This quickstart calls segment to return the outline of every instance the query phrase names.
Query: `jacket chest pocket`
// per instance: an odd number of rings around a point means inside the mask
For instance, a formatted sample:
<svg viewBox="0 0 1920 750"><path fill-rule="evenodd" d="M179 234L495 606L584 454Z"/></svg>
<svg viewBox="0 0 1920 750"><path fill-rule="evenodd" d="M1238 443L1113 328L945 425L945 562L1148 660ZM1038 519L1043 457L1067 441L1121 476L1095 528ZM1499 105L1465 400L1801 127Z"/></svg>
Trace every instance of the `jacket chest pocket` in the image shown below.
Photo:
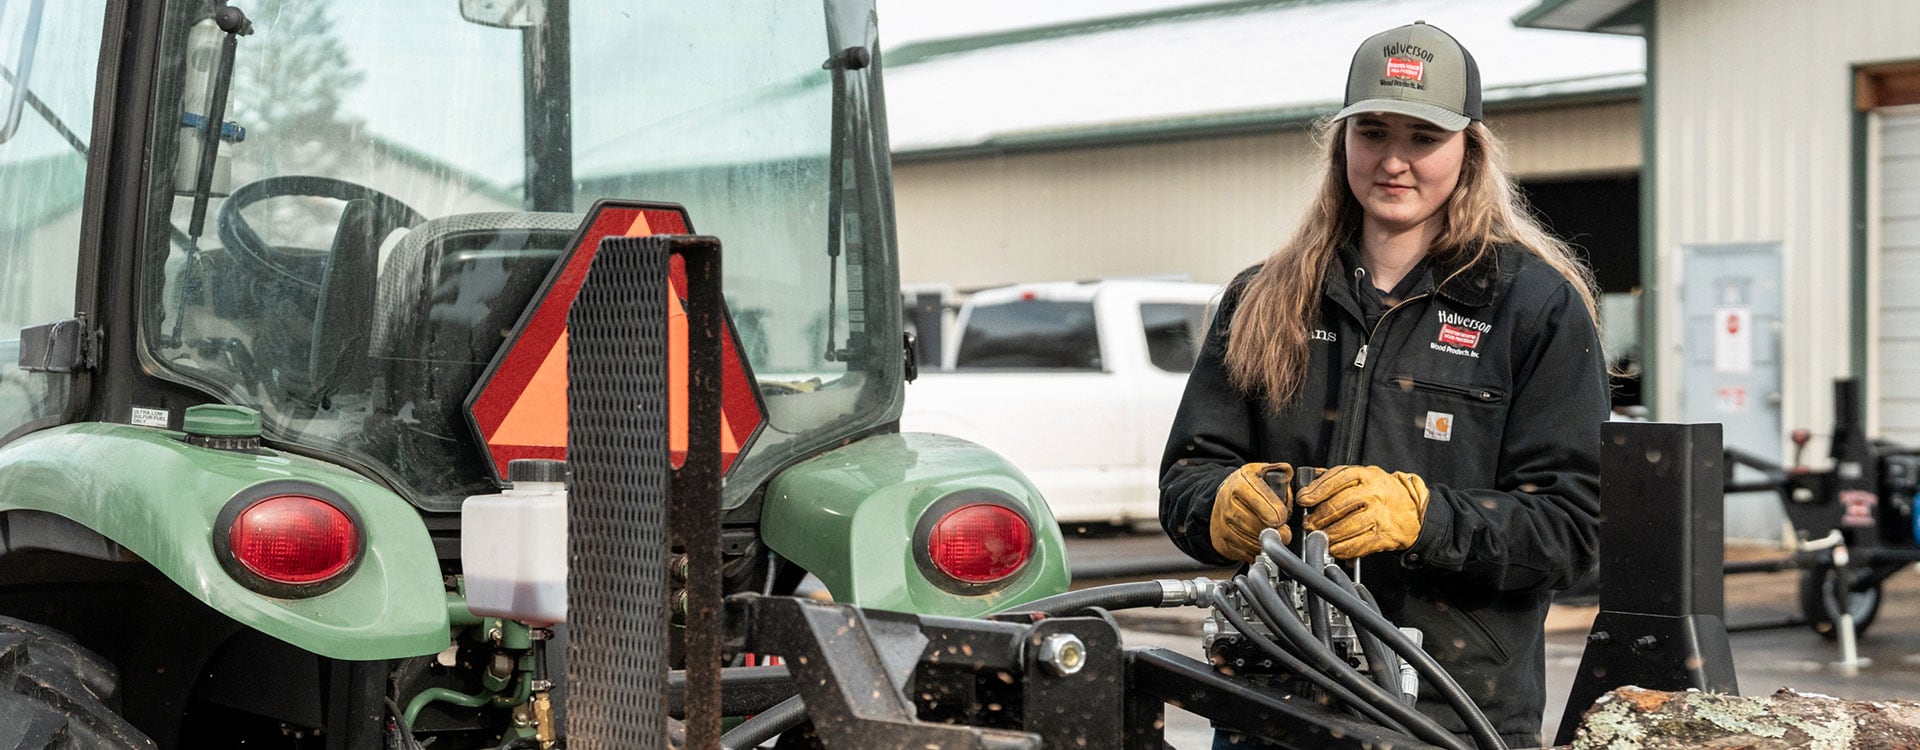
<svg viewBox="0 0 1920 750"><path fill-rule="evenodd" d="M1479 404L1501 404L1505 399L1500 392L1491 388L1448 383L1406 375L1389 377L1389 385L1408 391L1416 391L1446 397L1451 397Z"/></svg>
<svg viewBox="0 0 1920 750"><path fill-rule="evenodd" d="M1367 421L1391 434L1389 452L1408 462L1407 468L1444 483L1471 482L1465 486L1491 486L1507 420L1507 401L1504 391L1490 386L1454 382L1408 374L1391 375L1376 387L1376 404Z"/></svg>

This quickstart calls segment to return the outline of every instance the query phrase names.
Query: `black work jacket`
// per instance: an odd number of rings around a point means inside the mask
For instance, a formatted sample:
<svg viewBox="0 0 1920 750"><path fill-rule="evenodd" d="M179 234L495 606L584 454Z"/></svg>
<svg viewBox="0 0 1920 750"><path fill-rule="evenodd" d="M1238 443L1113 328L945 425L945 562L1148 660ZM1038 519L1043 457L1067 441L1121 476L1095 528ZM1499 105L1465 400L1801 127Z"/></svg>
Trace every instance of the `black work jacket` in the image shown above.
<svg viewBox="0 0 1920 750"><path fill-rule="evenodd" d="M1501 734L1534 744L1544 706L1544 621L1553 589L1567 587L1596 562L1599 430L1608 413L1607 377L1596 328L1576 288L1545 263L1520 248L1503 248L1496 256L1466 269L1431 263L1406 299L1384 312L1370 331L1352 281L1335 262L1323 286L1320 316L1310 338L1310 366L1297 399L1275 413L1266 400L1232 387L1224 363L1228 331L1251 268L1228 286L1186 387L1161 464L1161 522L1176 545L1198 561L1227 564L1210 545L1209 523L1214 497L1224 478L1244 462L1278 462L1321 467L1357 464L1420 474L1432 492L1420 534L1409 550L1373 555L1363 561L1363 580L1395 623L1423 630L1425 646L1482 708ZM1420 707L1451 729L1464 732L1464 724L1423 684Z"/></svg>

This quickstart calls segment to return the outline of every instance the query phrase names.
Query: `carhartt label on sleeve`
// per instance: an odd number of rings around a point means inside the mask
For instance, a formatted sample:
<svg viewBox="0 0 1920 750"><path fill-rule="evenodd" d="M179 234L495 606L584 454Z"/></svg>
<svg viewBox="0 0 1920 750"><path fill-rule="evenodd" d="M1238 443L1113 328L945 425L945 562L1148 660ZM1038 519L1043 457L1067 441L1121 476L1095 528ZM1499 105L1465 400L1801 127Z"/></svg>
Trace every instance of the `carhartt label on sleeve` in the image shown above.
<svg viewBox="0 0 1920 750"><path fill-rule="evenodd" d="M1426 415L1424 436L1428 439L1446 442L1450 441L1453 414L1432 411L1428 411Z"/></svg>
<svg viewBox="0 0 1920 750"><path fill-rule="evenodd" d="M165 409L138 407L132 407L130 423L137 426L142 426L164 428L168 426L169 416L169 411Z"/></svg>

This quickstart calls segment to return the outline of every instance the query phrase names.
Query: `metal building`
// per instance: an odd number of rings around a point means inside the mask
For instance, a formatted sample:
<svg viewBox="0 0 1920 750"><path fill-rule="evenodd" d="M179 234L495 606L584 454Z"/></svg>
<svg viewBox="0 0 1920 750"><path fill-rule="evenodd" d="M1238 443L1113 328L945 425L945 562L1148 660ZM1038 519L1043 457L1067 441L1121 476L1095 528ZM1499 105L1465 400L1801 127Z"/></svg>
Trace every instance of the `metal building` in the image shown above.
<svg viewBox="0 0 1920 750"><path fill-rule="evenodd" d="M1725 422L1727 442L1767 455L1787 454L1782 435L1800 426L1816 434L1809 462L1824 462L1824 434L1833 421L1831 381L1850 376L1864 380L1868 433L1920 445L1920 177L1920 4L1907 0L1545 0L1518 19L1526 26L1637 35L1648 42L1643 268L1653 345L1647 348L1650 393L1660 419ZM1728 532L1733 536L1774 537L1781 517L1767 498L1728 498Z"/></svg>

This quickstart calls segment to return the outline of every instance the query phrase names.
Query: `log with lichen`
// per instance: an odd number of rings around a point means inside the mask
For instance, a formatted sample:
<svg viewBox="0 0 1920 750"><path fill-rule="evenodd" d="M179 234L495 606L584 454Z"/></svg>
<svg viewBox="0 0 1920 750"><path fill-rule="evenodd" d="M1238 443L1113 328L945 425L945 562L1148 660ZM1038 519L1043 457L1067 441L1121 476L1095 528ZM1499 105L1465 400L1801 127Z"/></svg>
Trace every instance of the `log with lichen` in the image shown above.
<svg viewBox="0 0 1920 750"><path fill-rule="evenodd" d="M1920 750L1920 703L1901 701L1853 701L1783 689L1770 695L1748 697L1696 692L1663 692L1629 686L1614 690L1596 702L1585 715L1572 747L1576 750L1619 750L1649 748L1702 748L1718 750L1777 750L1805 748L1812 750L1888 749Z"/></svg>

